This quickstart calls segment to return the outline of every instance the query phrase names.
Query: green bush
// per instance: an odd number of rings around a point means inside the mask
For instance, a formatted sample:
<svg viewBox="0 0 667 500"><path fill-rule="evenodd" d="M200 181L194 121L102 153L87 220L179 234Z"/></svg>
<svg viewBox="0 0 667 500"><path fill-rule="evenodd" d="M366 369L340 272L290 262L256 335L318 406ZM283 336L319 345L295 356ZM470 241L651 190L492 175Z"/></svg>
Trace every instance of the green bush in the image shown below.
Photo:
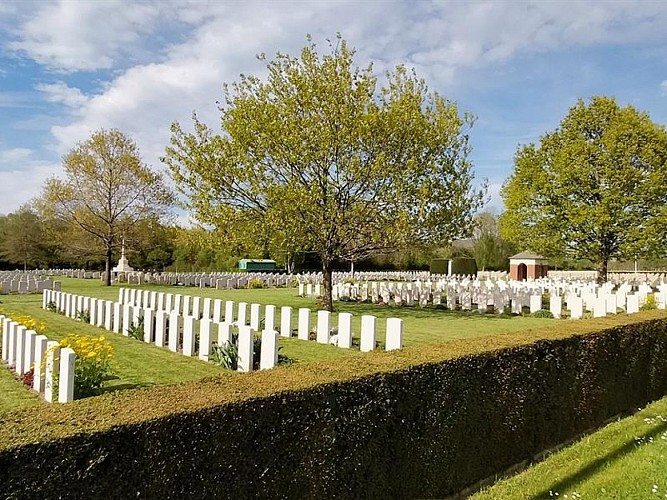
<svg viewBox="0 0 667 500"><path fill-rule="evenodd" d="M532 312L530 316L536 318L548 318L553 319L554 317L553 313L551 311L543 309L542 309Z"/></svg>
<svg viewBox="0 0 667 500"><path fill-rule="evenodd" d="M82 311L77 311L76 316L76 320L85 323L89 323L90 321L90 314L88 310L80 310Z"/></svg>
<svg viewBox="0 0 667 500"><path fill-rule="evenodd" d="M139 317L137 321L128 326L128 337L137 340L143 341L144 331L144 317Z"/></svg>

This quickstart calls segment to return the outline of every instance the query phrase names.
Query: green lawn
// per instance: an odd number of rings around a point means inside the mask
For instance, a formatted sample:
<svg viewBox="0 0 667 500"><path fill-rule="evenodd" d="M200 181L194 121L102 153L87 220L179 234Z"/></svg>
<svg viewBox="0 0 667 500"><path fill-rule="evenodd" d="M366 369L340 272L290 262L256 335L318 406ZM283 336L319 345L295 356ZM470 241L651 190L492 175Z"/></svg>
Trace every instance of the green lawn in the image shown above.
<svg viewBox="0 0 667 500"><path fill-rule="evenodd" d="M667 498L667 398L663 398L631 416L608 425L597 432L586 437L515 476L497 483L493 486L471 497L475 500L518 499L635 499Z"/></svg>
<svg viewBox="0 0 667 500"><path fill-rule="evenodd" d="M0 295L0 310L13 314L27 314L47 325L45 333L51 340L58 340L69 334L93 336L103 334L113 344L116 360L116 378L105 383L105 390L116 390L198 379L220 373L221 367L191 358L82 323L41 309L41 295ZM482 316L475 312L450 312L434 308L380 306L369 304L337 303L337 311L353 313L353 330L357 339L362 314L372 314L378 317L378 340L384 343L385 319L389 317L401 317L404 321L404 345L410 346L531 329L550 324L557 320L517 317ZM297 326L297 308L304 307L318 310L316 302L312 299L298 297L295 288L219 290L207 288L143 285L135 288L261 304L293 307L292 328ZM280 337L281 352L297 362L314 362L328 358L363 355L356 349L348 350L333 346ZM4 369L0 384L1 403L0 410L40 403ZM117 301L120 286L104 287L100 281L62 278L62 291ZM316 314L311 314L311 324L316 325ZM335 314L331 325L336 325L337 319Z"/></svg>
<svg viewBox="0 0 667 500"><path fill-rule="evenodd" d="M667 497L667 397L632 417L613 424L552 456L521 474L498 483L491 488L476 495L474 499L577 498L640 498ZM105 335L115 348L117 366L116 376L106 384L105 390L117 390L199 379L220 373L219 367L85 324L41 309L41 295L0 295L0 310L12 314L27 314L46 324L46 334L51 339L59 339L70 333L85 335ZM351 312L355 320L353 327L358 334L361 314L372 314L378 317L378 340L384 340L384 318L401 317L404 321L404 345L409 346L440 343L463 338L472 338L526 330L556 324L558 320L518 317L482 316L475 313L450 312L438 309L413 307L385 307L368 304L337 303L337 311ZM222 290L144 285L136 288L229 300L294 307L292 327L296 327L296 308L307 307L317 311L315 300L297 297L296 289ZM300 363L315 362L322 359L346 356L364 356L358 351L280 337L282 352ZM41 404L40 400L30 392L5 368L0 373L0 412ZM94 297L117 300L119 287L106 288L94 280L62 279L63 291Z"/></svg>
<svg viewBox="0 0 667 500"><path fill-rule="evenodd" d="M0 412L16 409L26 408L35 405L40 404L40 400L38 396L31 391L27 390L23 384L16 379L13 372L0 366Z"/></svg>
<svg viewBox="0 0 667 500"><path fill-rule="evenodd" d="M442 309L411 307L380 306L372 304L360 304L348 302L336 302L336 312L348 312L353 314L353 332L358 335L362 315L371 314L378 318L378 340L384 341L386 317L401 317L404 321L404 345L409 346L434 343L440 343L444 341L532 329L551 324L556 320L525 317L510 317L494 315L479 315L476 311L466 312L452 312ZM124 287L194 296L209 297L238 302L257 303L264 305L293 306L292 323L294 329L297 324L297 309L303 307L316 311L318 307L314 299L298 297L296 288L218 290L207 288L147 285ZM118 300L118 286L106 287L96 280L84 280L63 278L62 283L62 291L111 300ZM321 346L316 346L313 359L317 359L322 355ZM344 349L335 349L340 355L344 355ZM332 325L338 323L335 312ZM311 318L311 324L315 324L315 314Z"/></svg>

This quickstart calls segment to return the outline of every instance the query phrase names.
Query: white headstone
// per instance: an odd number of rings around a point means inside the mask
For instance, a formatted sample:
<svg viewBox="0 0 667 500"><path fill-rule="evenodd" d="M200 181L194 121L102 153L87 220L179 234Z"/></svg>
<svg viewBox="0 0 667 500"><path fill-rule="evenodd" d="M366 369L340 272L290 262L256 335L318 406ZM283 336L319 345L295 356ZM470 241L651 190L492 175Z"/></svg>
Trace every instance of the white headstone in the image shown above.
<svg viewBox="0 0 667 500"><path fill-rule="evenodd" d="M583 316L583 300L579 297L572 297L569 302L570 312L570 319L581 319Z"/></svg>
<svg viewBox="0 0 667 500"><path fill-rule="evenodd" d="M199 359L207 362L211 351L212 337L211 335L212 321L205 317L200 321L199 348Z"/></svg>
<svg viewBox="0 0 667 500"><path fill-rule="evenodd" d="M368 352L375 349L376 339L376 317L369 315L363 315L361 319L361 329L360 350L363 352Z"/></svg>
<svg viewBox="0 0 667 500"><path fill-rule="evenodd" d="M388 351L402 348L403 327L403 323L402 319L398 318L388 318L386 326L386 350Z"/></svg>
<svg viewBox="0 0 667 500"><path fill-rule="evenodd" d="M309 340L310 324L310 315L311 311L307 308L299 308L298 315L298 326L297 335L300 340Z"/></svg>
<svg viewBox="0 0 667 500"><path fill-rule="evenodd" d="M122 323L122 309L124 306L120 303L113 303L113 332L117 333L121 333Z"/></svg>
<svg viewBox="0 0 667 500"><path fill-rule="evenodd" d="M38 335L35 340L35 366L33 375L33 388L36 392L40 393L44 392L45 368L45 356L48 340L46 336L42 335Z"/></svg>
<svg viewBox="0 0 667 500"><path fill-rule="evenodd" d="M262 332L260 354L260 370L270 369L277 365L278 355L278 335L276 331L267 329Z"/></svg>
<svg viewBox="0 0 667 500"><path fill-rule="evenodd" d="M181 317L177 310L173 310L169 316L168 348L173 352L177 352L180 339L181 323Z"/></svg>
<svg viewBox="0 0 667 500"><path fill-rule="evenodd" d="M58 365L55 360L55 359L59 357L60 351L59 343L54 341L49 341L47 344L45 370L45 389L44 393L46 401L50 403L54 402L54 397L55 381L58 375Z"/></svg>
<svg viewBox="0 0 667 500"><path fill-rule="evenodd" d="M272 331L276 330L275 325L276 310L276 306L272 305L267 305L265 308L264 326L264 330Z"/></svg>
<svg viewBox="0 0 667 500"><path fill-rule="evenodd" d="M65 403L73 400L74 394L75 356L75 352L69 348L62 348L60 351L60 356L58 384L58 401L61 403Z"/></svg>
<svg viewBox="0 0 667 500"><path fill-rule="evenodd" d="M233 324L235 320L234 315L234 302L232 301L226 301L225 304L225 313L224 322L226 323Z"/></svg>
<svg viewBox="0 0 667 500"><path fill-rule="evenodd" d="M329 341L329 336L331 328L331 312L323 310L317 311L317 322L316 339L318 343L327 344Z"/></svg>
<svg viewBox="0 0 667 500"><path fill-rule="evenodd" d="M193 356L195 353L195 328L196 318L193 316L185 316L183 319L183 355L189 356Z"/></svg>
<svg viewBox="0 0 667 500"><path fill-rule="evenodd" d="M292 308L288 306L282 306L281 309L280 332L280 335L284 337L291 337L292 333L291 319L292 317Z"/></svg>
<svg viewBox="0 0 667 500"><path fill-rule="evenodd" d="M556 318L560 318L562 311L562 300L560 296L551 294L550 299L550 311L554 316Z"/></svg>
<svg viewBox="0 0 667 500"><path fill-rule="evenodd" d="M352 314L343 312L338 314L338 347L347 348L352 348Z"/></svg>
<svg viewBox="0 0 667 500"><path fill-rule="evenodd" d="M530 295L529 304L530 308L530 312L531 314L537 311L542 309L542 295L540 294L532 294L534 295Z"/></svg>
<svg viewBox="0 0 667 500"><path fill-rule="evenodd" d="M212 318L213 322L219 323L223 320L222 313L223 313L222 308L222 300L220 299L215 299L213 302L213 307Z"/></svg>
<svg viewBox="0 0 667 500"><path fill-rule="evenodd" d="M254 330L249 326L244 325L239 327L238 346L238 366L237 370L241 372L250 372L253 368L253 350Z"/></svg>
<svg viewBox="0 0 667 500"><path fill-rule="evenodd" d="M261 305L256 303L252 303L250 309L250 327L255 331L260 331L261 311Z"/></svg>
<svg viewBox="0 0 667 500"><path fill-rule="evenodd" d="M167 312L163 310L158 310L155 314L155 345L159 347L165 347L165 341L167 338L167 325L169 316Z"/></svg>
<svg viewBox="0 0 667 500"><path fill-rule="evenodd" d="M35 344L36 332L32 330L27 330L25 333L24 356L23 373L29 372L33 367L35 352Z"/></svg>
<svg viewBox="0 0 667 500"><path fill-rule="evenodd" d="M232 323L218 323L218 329L217 344L220 346L227 344L231 341L232 335Z"/></svg>
<svg viewBox="0 0 667 500"><path fill-rule="evenodd" d="M607 309L607 303L606 299L603 295L602 297L596 298L594 302L593 309L593 314L594 318L605 317L607 312L606 307Z"/></svg>
<svg viewBox="0 0 667 500"><path fill-rule="evenodd" d="M640 309L639 302L639 297L640 296L632 294L634 295L628 295L627 298L627 305L626 312L629 314L638 313Z"/></svg>
<svg viewBox="0 0 667 500"><path fill-rule="evenodd" d="M148 343L152 343L154 338L155 320L155 311L149 309L145 309L143 319L143 328L144 332L143 337L144 342Z"/></svg>
<svg viewBox="0 0 667 500"><path fill-rule="evenodd" d="M239 302L238 306L237 315L237 324L240 328L240 326L245 326L247 323L247 308L248 304L244 302Z"/></svg>
<svg viewBox="0 0 667 500"><path fill-rule="evenodd" d="M15 370L17 374L21 375L25 372L24 368L24 364L25 356L24 358L25 344L25 336L27 330L25 326L19 324L15 329L16 333L16 337L15 366Z"/></svg>

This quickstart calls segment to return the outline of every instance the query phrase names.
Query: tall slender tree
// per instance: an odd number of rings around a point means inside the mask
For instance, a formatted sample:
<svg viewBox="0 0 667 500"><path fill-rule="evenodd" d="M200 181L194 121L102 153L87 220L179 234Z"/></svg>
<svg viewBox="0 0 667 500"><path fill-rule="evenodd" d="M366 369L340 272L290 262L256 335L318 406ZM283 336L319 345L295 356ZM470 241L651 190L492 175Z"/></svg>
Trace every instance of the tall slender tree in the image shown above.
<svg viewBox="0 0 667 500"><path fill-rule="evenodd" d="M160 175L149 168L142 161L135 143L119 130L98 130L86 141L79 144L63 158L65 179L52 178L45 183L42 199L42 206L47 213L88 234L103 249L106 265L106 284L110 286L113 252L119 245L123 237L139 222L166 216L174 200L173 194L165 185Z"/></svg>

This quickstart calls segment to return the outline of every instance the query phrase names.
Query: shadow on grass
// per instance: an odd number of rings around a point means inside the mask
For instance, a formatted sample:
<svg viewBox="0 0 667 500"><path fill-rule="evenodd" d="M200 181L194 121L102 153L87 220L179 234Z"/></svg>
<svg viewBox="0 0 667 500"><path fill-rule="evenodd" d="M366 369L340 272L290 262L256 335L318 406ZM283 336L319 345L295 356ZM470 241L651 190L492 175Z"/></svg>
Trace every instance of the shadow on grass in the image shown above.
<svg viewBox="0 0 667 500"><path fill-rule="evenodd" d="M633 440L627 441L621 446L599 458L590 462L579 470L562 480L545 487L545 489L531 498L534 500L553 499L553 494L550 495L549 491L556 492L566 491L578 485L584 481L589 479L609 463L620 459L624 456L633 451L640 443L648 441L649 438L656 438L667 429L667 422L663 422L652 430L634 438Z"/></svg>

